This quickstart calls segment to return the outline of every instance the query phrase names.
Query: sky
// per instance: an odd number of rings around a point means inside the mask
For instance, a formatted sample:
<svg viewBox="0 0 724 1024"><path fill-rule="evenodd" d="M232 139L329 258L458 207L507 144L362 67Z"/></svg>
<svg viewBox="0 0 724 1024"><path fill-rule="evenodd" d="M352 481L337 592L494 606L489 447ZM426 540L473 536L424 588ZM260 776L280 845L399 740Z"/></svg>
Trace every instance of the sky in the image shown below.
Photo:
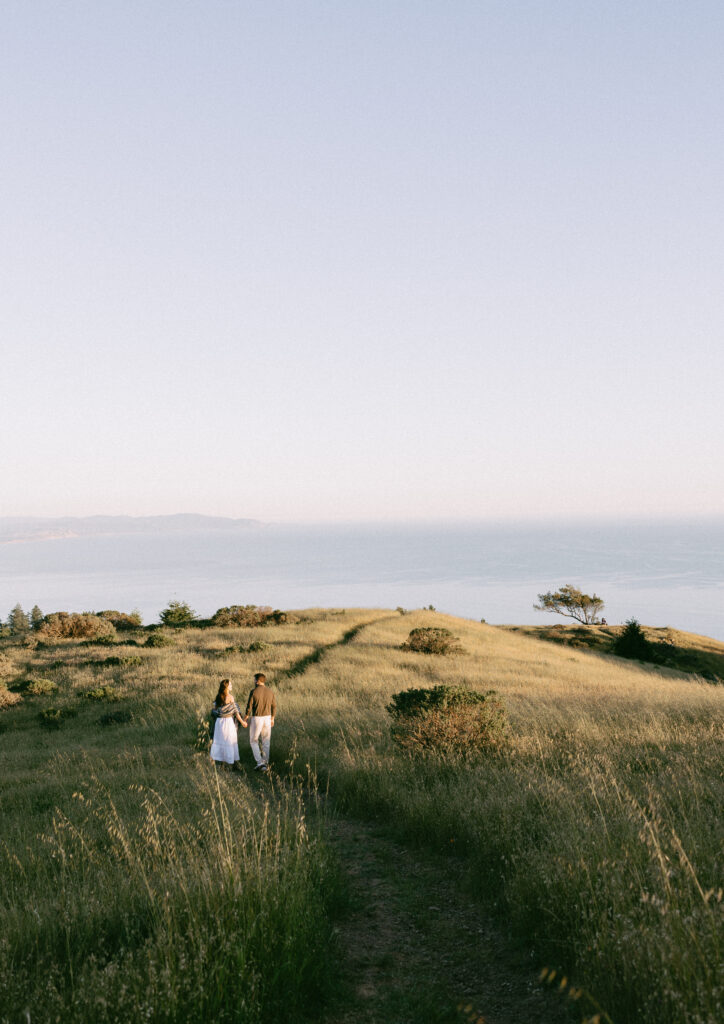
<svg viewBox="0 0 724 1024"><path fill-rule="evenodd" d="M158 514L192 512L279 521L538 519L708 516L724 514L724 202L724 6L717 0L356 0L84 0L5 0L0 38L0 220L4 241L0 251L0 515Z"/></svg>

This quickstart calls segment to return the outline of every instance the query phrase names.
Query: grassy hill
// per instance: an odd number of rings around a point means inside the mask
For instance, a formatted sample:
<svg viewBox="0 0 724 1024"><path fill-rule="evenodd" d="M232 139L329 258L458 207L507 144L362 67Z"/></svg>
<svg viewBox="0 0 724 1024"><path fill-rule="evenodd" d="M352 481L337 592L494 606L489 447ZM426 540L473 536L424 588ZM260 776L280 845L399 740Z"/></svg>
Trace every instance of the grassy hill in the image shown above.
<svg viewBox="0 0 724 1024"><path fill-rule="evenodd" d="M304 1020L455 1021L540 1019L524 1010L531 966L553 978L560 1013L578 1021L601 1008L602 1020L679 1024L719 1020L724 1002L721 876L724 688L673 670L622 661L588 649L428 612L357 611L309 610L277 625L177 630L172 647L146 648L146 631L129 632L112 649L69 640L42 646L5 643L0 653L0 758L2 833L0 848L0 1021L69 1021ZM333 826L373 821L401 854L387 859L390 893L402 892L413 858L437 857L427 875L454 886L466 911L516 937L519 962L504 980L513 1000L494 1015L482 989L470 1004L464 981L447 961L421 1011L414 978L397 961L371 996L344 984L347 945L338 938L354 915L345 874L354 845L340 859ZM420 758L395 747L385 706L400 690L444 683L500 694L511 726L507 743L469 762L443 748ZM265 671L281 705L271 744L275 772L269 780L254 776L245 735L239 735L245 774L218 773L208 759L205 720L220 677L230 675L240 696L257 670ZM463 649L453 656L428 655L400 649L413 627L447 627ZM453 951L440 949L437 960L472 957L472 948L460 929ZM421 917L435 915L436 901L428 890L417 895Z"/></svg>
<svg viewBox="0 0 724 1024"><path fill-rule="evenodd" d="M667 627L643 627L642 631L653 655L652 662L662 668L700 676L708 682L724 682L724 643L708 637ZM539 639L601 654L615 654L615 641L624 632L624 626L579 625L557 623L543 626L514 626L504 627L511 631Z"/></svg>

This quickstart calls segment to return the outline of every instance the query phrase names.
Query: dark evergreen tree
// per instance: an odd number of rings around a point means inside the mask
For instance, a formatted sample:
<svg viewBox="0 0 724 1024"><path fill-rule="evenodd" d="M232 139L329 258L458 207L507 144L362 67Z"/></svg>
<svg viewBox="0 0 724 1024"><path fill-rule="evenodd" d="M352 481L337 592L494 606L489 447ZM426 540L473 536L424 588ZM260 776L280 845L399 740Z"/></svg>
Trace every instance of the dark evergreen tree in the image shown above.
<svg viewBox="0 0 724 1024"><path fill-rule="evenodd" d="M30 625L33 630L37 630L42 623L44 617L42 611L36 603L32 609L30 615Z"/></svg>
<svg viewBox="0 0 724 1024"><path fill-rule="evenodd" d="M646 637L637 619L633 618L626 622L624 630L616 639L613 645L613 653L621 657L649 661L654 660L654 647Z"/></svg>
<svg viewBox="0 0 724 1024"><path fill-rule="evenodd" d="M12 635L22 635L29 630L29 622L28 617L24 612L19 602L12 610L9 615L7 624Z"/></svg>

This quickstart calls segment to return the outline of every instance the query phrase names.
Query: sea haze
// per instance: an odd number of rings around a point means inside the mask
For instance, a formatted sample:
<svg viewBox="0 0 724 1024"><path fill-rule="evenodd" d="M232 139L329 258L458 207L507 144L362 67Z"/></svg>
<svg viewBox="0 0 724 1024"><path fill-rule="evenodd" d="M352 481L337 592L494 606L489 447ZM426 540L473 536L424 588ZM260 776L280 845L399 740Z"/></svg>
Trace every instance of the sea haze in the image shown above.
<svg viewBox="0 0 724 1024"><path fill-rule="evenodd" d="M4 617L18 601L26 610L37 603L44 612L139 608L146 623L153 622L171 598L186 601L204 617L223 605L252 603L284 608L321 606L413 608L433 604L438 610L491 623L546 623L558 619L532 610L538 594L569 582L603 598L609 624L633 617L648 625L676 627L724 639L724 520L669 523L509 525L262 525L243 520L205 522L199 516L185 524L174 517L173 528L108 534L98 533L0 543L0 614Z"/></svg>

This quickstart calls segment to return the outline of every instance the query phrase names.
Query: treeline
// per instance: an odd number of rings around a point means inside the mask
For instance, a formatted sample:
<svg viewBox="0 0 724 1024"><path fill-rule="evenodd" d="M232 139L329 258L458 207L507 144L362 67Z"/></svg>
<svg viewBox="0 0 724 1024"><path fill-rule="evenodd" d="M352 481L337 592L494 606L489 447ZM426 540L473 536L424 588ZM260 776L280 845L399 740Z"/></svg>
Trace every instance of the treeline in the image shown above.
<svg viewBox="0 0 724 1024"><path fill-rule="evenodd" d="M159 613L159 622L144 627L141 613L137 610L127 613L116 610L80 613L60 611L44 615L37 603L28 614L17 603L0 626L0 637L21 639L33 633L39 639L113 639L118 632L142 629L155 630L160 625L175 629L229 626L245 627L271 625L298 620L288 612L252 604L227 606L220 608L209 618L202 618L185 602L172 601Z"/></svg>

